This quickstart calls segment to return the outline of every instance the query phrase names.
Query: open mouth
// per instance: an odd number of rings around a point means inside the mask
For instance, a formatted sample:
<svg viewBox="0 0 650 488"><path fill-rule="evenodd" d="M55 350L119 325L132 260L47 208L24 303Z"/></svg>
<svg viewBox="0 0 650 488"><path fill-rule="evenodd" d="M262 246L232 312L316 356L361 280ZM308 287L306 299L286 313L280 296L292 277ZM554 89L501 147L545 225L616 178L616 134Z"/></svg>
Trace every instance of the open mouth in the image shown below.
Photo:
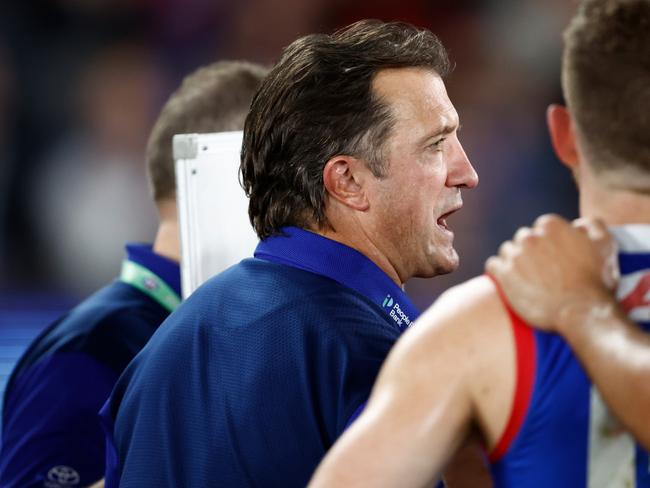
<svg viewBox="0 0 650 488"><path fill-rule="evenodd" d="M443 214L437 219L437 223L439 227L448 232L451 232L451 230L448 226L447 222L447 218L461 208L459 207Z"/></svg>

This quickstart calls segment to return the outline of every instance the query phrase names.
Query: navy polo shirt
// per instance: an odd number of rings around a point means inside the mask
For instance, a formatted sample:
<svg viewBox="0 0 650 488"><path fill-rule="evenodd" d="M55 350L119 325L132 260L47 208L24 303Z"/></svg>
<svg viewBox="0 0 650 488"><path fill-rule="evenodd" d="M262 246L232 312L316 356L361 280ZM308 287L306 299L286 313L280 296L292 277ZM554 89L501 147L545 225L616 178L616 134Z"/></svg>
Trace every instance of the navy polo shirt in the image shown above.
<svg viewBox="0 0 650 488"><path fill-rule="evenodd" d="M29 347L14 369L5 392L2 420L2 444L0 448L0 487L33 487L86 486L103 477L105 466L105 440L97 412L105 401L119 375L170 312L167 308L132 284L119 279L94 294L44 330ZM153 253L150 245L127 245L127 261L133 266L148 270L146 286L153 288L162 282L176 294L180 294L180 271L176 263Z"/></svg>
<svg viewBox="0 0 650 488"><path fill-rule="evenodd" d="M285 228L284 235L268 238L258 245L254 258L245 260L208 281L190 296L164 323L118 381L103 414L113 436L106 479L107 487L184 486L305 486L318 462L366 401L383 360L403 329L413 321L418 313L400 287L366 257L355 250L311 232L295 228Z"/></svg>

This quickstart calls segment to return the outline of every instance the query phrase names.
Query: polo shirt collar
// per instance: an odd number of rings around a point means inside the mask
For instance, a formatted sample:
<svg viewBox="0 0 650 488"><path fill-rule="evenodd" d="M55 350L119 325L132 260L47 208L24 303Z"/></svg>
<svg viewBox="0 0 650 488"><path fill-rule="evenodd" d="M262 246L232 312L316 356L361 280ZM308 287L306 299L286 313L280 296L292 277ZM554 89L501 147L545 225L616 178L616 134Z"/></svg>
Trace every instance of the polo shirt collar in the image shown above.
<svg viewBox="0 0 650 488"><path fill-rule="evenodd" d="M286 265L321 275L331 279L342 285L352 289L364 296L380 307L402 331L408 328L420 313L403 290L383 271L367 257L353 248L315 233L295 227L284 227L281 234L268 237L259 243L254 254L255 258Z"/></svg>
<svg viewBox="0 0 650 488"><path fill-rule="evenodd" d="M153 246L149 244L131 243L127 243L125 247L128 260L147 268L165 282L177 295L181 296L181 284L180 267L178 263L170 259L158 254L153 251Z"/></svg>

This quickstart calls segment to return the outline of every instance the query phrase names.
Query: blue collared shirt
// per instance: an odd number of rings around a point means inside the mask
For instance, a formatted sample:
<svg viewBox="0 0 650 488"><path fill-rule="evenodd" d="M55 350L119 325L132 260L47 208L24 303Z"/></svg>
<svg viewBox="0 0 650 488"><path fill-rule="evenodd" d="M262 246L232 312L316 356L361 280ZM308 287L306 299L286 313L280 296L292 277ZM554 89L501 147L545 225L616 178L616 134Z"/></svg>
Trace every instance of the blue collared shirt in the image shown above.
<svg viewBox="0 0 650 488"><path fill-rule="evenodd" d="M106 486L149 486L305 486L318 462L367 399L382 362L404 327L418 314L400 287L364 255L342 244L302 229L286 228L283 235L269 238L260 243L254 256L221 273L200 287L168 318L120 378L102 415L113 424L114 465L107 467Z"/></svg>
<svg viewBox="0 0 650 488"><path fill-rule="evenodd" d="M0 487L86 486L103 477L105 467L105 440L97 412L108 396L121 372L167 316L169 312L142 292L120 280L116 280L85 300L46 329L30 346L13 371L4 398L2 449L0 453ZM180 290L180 272L178 264L154 253L149 245L128 244L126 248L128 258L156 274L173 289Z"/></svg>
<svg viewBox="0 0 650 488"><path fill-rule="evenodd" d="M259 243L255 252L254 257L284 264L325 276L364 295L383 309L402 331L406 330L420 314L401 287L397 284L371 260L361 253L350 247L312 232L294 227L286 227L282 229L284 235L270 237Z"/></svg>

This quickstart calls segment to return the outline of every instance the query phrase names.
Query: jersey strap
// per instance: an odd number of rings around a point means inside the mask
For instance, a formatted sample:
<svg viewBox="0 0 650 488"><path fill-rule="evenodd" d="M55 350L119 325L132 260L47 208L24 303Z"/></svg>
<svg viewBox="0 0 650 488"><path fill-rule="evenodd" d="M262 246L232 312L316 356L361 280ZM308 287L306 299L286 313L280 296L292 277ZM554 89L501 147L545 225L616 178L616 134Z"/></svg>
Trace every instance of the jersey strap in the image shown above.
<svg viewBox="0 0 650 488"><path fill-rule="evenodd" d="M133 286L147 295L158 303L163 307L171 312L180 304L181 300L180 296L163 280L150 270L139 264L129 260L124 260L122 266L120 280Z"/></svg>
<svg viewBox="0 0 650 488"><path fill-rule="evenodd" d="M534 332L516 313L510 306L499 284L491 276L487 275L494 283L503 304L508 313L512 325L516 354L516 381L511 411L505 428L499 440L488 456L490 462L495 463L505 455L523 424L531 399L534 385L536 365L536 352Z"/></svg>

